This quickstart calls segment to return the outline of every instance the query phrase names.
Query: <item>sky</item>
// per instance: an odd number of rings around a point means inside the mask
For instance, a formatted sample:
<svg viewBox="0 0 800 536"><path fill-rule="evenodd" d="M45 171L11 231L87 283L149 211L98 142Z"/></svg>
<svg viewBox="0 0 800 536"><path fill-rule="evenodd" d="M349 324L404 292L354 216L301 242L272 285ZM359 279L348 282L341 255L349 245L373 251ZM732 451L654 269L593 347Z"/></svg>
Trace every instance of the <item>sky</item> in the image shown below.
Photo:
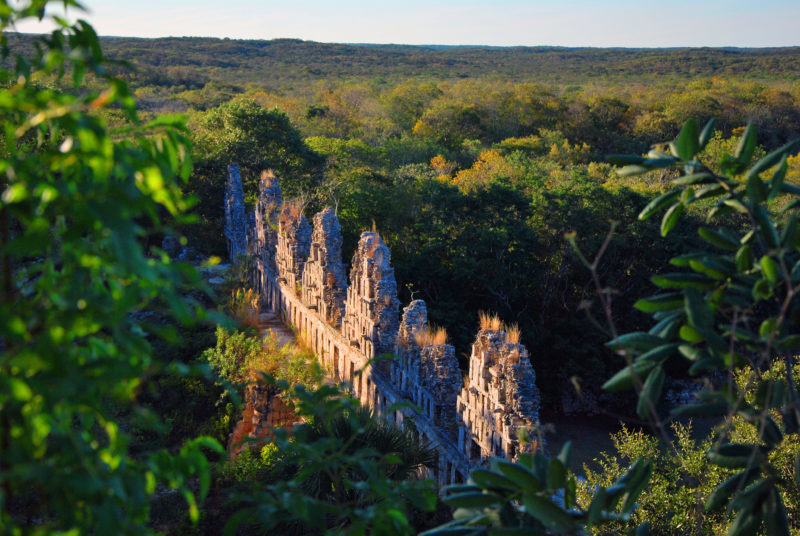
<svg viewBox="0 0 800 536"><path fill-rule="evenodd" d="M388 2L377 0L302 0L284 1L262 0L82 0L90 13L74 15L89 20L100 35L151 37L178 36L206 36L245 39L296 38L321 42L525 46L661 47L712 46L767 47L800 45L800 0L674 0L667 2L647 0L492 0L409 0ZM20 31L34 32L47 30L43 26L27 24L19 27Z"/></svg>

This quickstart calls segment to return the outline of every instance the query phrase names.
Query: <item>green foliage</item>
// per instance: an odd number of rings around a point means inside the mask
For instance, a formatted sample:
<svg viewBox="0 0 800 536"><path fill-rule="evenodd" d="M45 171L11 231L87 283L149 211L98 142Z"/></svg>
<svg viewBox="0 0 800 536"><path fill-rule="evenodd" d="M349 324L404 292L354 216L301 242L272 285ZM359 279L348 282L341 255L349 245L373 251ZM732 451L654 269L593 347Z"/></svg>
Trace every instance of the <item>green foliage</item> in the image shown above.
<svg viewBox="0 0 800 536"><path fill-rule="evenodd" d="M323 386L311 391L299 385L289 391L297 412L307 423L294 429L290 439L284 430L275 430L275 444L281 456L273 468L273 476L267 485L258 485L237 497L240 509L230 520L226 527L226 535L250 525L262 533L301 534L315 533L336 534L368 534L383 535L414 534L412 513L432 510L436 502L435 491L429 481L409 479L418 470L435 462L435 453L421 444L416 434L395 427L378 419L368 410L360 408L357 401L341 394L335 387ZM284 382L277 385L285 391L289 388Z"/></svg>
<svg viewBox="0 0 800 536"><path fill-rule="evenodd" d="M540 452L531 455L526 453L520 454L517 464L501 459L492 459L490 469L473 469L468 483L448 487L444 502L455 508L454 521L422 534L432 536L455 534L528 534L535 535L580 533L583 527L603 527L616 522L628 520L640 496L648 484L652 470L652 463L643 458L637 459L624 474L615 476L608 485L595 487L590 495L585 492L578 503L578 481L569 471L571 460L571 444L567 442L558 457L548 458Z"/></svg>
<svg viewBox="0 0 800 536"><path fill-rule="evenodd" d="M695 121L689 120L675 141L645 157L623 157L629 173L658 168L675 168L684 174L672 181L676 189L640 213L643 220L668 207L662 221L662 235L668 234L678 223L680 213L700 200L714 200L705 217L710 226L698 230L706 246L670 261L681 270L651 278L662 294L636 303L638 308L651 314L656 324L648 331L621 335L609 343L626 360L626 382L611 380L605 388L636 388L640 401L637 412L661 426L654 409L663 386L663 368L669 360L685 359L692 375L716 375L728 380L709 383L698 395L700 402L676 410L676 415L713 417L725 425L718 440L708 449L708 458L717 466L737 469L739 473L718 487L705 507L710 510L727 507L736 513L728 532L731 536L750 533L764 524L769 535L790 533L784 498L791 481L783 477L772 459L788 436L797 434L800 417L793 365L797 347L796 322L800 309L798 297L800 274L800 232L797 227L796 200L788 203L780 215L773 212L774 200L785 195L795 200L800 189L785 182L787 157L797 150L797 141L789 142L754 162L757 147L755 129L748 125L733 153L718 158L718 173L697 156L711 138L713 120L700 133ZM736 437L736 418L752 424L757 433L746 439ZM785 375L764 379L762 372L782 362ZM747 382L734 382L734 370L744 367ZM736 214L741 225L731 227L725 214ZM756 396L747 396L746 388L753 383L759 387Z"/></svg>
<svg viewBox="0 0 800 536"><path fill-rule="evenodd" d="M703 511L703 505L715 488L733 474L731 470L715 466L709 460L705 453L713 446L715 439L713 435L697 441L692 426L675 423L672 430L674 437L668 445L661 445L658 439L641 431L635 431L625 428L613 436L615 454L603 453L594 460L597 470L584 465L584 479L578 482L577 491L578 503L585 507L590 503L594 490L599 486L609 486L624 472L624 468L635 459L646 458L653 462L653 475L638 500L639 505L628 520L622 520L594 530L593 534L619 534L634 529L645 522L650 523L650 533L664 535L681 535L686 534L707 535L724 534L732 517L726 511L709 513Z"/></svg>
<svg viewBox="0 0 800 536"><path fill-rule="evenodd" d="M651 532L657 534L675 534L721 535L727 533L735 516L730 508L725 508L732 495L744 489L760 477L759 468L748 468L743 471L729 467L731 460L721 465L714 464L721 458L708 455L723 441L754 444L759 442L760 431L752 421L736 415L726 427L713 429L702 435L689 424L675 423L671 424L671 438L667 444L661 443L658 438L645 433L624 428L613 436L615 453L603 453L593 461L596 468L584 467L585 479L578 482L578 502L584 505L590 500L592 491L598 486L607 486L624 471L625 465L641 457L652 460L654 465L653 476L639 499L639 508L633 512L629 520L609 525L595 533L602 534L617 534L628 531L646 521L650 523ZM784 485L780 493L792 524L796 523L800 490L793 477L798 450L797 434L791 434L778 443L768 456L771 469ZM734 382L742 391L747 402L751 403L774 382L786 377L785 363L777 361L755 382L746 367L734 372ZM773 413L777 423L781 417ZM795 375L800 371L795 364Z"/></svg>
<svg viewBox="0 0 800 536"><path fill-rule="evenodd" d="M58 17L47 17L51 2L39 0L22 4L0 4L0 41L5 56L9 38L5 31L30 18L48 18L57 28L50 34L34 38L38 47L29 53L9 56L1 71L0 108L4 141L0 163L0 381L0 524L6 533L88 532L134 534L147 533L149 502L158 484L179 491L189 505L191 517L197 520L199 503L209 489L209 471L204 452L222 450L218 443L205 437L189 441L176 454L143 452L134 458L128 453L131 436L118 417L120 408L147 415L134 401L145 377L155 373L186 374L191 367L153 363L149 338L171 334L142 312L157 310L182 322L193 321L202 311L199 304L180 293L186 284L205 289L194 267L172 263L157 249L148 247L149 238L168 231L161 218L167 213L178 222L189 205L178 185L192 171L188 138L180 119L165 117L145 125L137 120L134 100L123 81L110 76L94 30L82 20L71 26ZM130 127L112 137L98 111L114 106L126 114ZM34 81L61 80L70 73L74 92L62 92ZM98 90L82 86L86 75L91 75ZM58 2L75 9L75 1Z"/></svg>
<svg viewBox="0 0 800 536"><path fill-rule="evenodd" d="M277 109L267 110L249 98L237 98L225 104L198 115L192 121L195 149L200 157L197 162L202 171L218 171L224 175L228 163L235 162L240 163L246 195L255 195L258 177L263 170L272 169L279 175L288 179L281 184L289 197L311 189L317 177L313 177L314 167L321 164L319 157L308 148L290 123L288 117Z"/></svg>
<svg viewBox="0 0 800 536"><path fill-rule="evenodd" d="M203 355L219 376L230 383L241 384L251 377L249 365L255 361L262 352L262 343L260 337L244 331L230 331L219 325L216 332L217 339L216 346L205 351Z"/></svg>
<svg viewBox="0 0 800 536"><path fill-rule="evenodd" d="M296 349L291 342L282 343L277 335L271 332L259 336L250 331L229 330L219 325L216 332L217 339L215 347L207 349L203 354L203 359L207 361L224 381L233 384L243 384L249 381L257 381L262 374L268 374L291 385L301 384L310 386L319 383L322 377L321 367L313 354Z"/></svg>
<svg viewBox="0 0 800 536"><path fill-rule="evenodd" d="M224 226L224 207L223 203L228 164L235 162L240 164L246 201L251 202L256 198L259 177L263 171L272 169L282 179L281 186L287 198L311 193L318 183L323 159L307 146L284 113L276 109L267 110L250 98L238 97L229 102L192 116L190 124L196 166L183 191L197 197L198 204L194 212L200 217L203 226L191 231L193 241L212 253L223 254L225 249L219 233Z"/></svg>
<svg viewBox="0 0 800 536"><path fill-rule="evenodd" d="M254 447L244 449L234 458L227 463L219 464L219 472L215 475L217 479L217 485L224 485L228 483L251 484L255 481L262 481L274 478L275 467L280 461L283 455L274 443L268 443L260 448Z"/></svg>

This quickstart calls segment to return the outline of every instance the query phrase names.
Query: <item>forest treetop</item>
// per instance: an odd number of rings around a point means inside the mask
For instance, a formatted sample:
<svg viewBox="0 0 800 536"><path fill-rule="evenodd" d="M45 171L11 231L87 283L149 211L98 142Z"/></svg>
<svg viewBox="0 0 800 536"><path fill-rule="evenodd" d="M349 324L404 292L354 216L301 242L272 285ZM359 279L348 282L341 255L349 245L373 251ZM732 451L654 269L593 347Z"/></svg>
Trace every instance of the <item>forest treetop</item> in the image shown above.
<svg viewBox="0 0 800 536"><path fill-rule="evenodd" d="M379 83L395 82L411 78L425 78L438 80L468 78L492 78L518 81L534 79L544 83L584 83L589 79L657 81L694 78L698 76L732 76L756 79L791 80L800 76L800 47L772 48L624 48L518 47L350 44L324 43L295 39L241 40L198 37L175 37L151 39L123 37L103 37L100 42L109 57L131 61L140 68L139 76L175 78L197 76L239 86L249 83L265 84L275 89L286 86L323 80L374 80ZM24 44L31 42L33 36L19 34Z"/></svg>

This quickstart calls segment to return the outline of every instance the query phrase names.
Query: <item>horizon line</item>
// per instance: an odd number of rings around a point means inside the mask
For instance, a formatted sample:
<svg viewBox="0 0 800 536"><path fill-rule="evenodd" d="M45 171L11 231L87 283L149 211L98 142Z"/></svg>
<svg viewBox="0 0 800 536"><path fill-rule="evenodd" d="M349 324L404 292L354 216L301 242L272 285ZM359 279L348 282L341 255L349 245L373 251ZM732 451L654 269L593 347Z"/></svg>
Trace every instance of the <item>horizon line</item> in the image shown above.
<svg viewBox="0 0 800 536"><path fill-rule="evenodd" d="M512 45L466 44L409 43L385 42L361 42L321 41L291 37L254 38L224 37L205 35L174 35L156 36L112 35L98 34L98 38L155 40L162 39L211 39L223 41L254 41L258 42L279 41L295 41L305 43L332 45L361 46L383 46L455 48L473 48L496 49L529 48L572 49L635 50L663 50L708 49L768 50L781 49L800 49L800 45L745 46L739 45L689 45L657 46L637 46L615 45L610 46L588 45L547 45L543 44L531 45L518 44ZM18 32L7 30L3 33L10 34L36 36L50 35L48 32Z"/></svg>

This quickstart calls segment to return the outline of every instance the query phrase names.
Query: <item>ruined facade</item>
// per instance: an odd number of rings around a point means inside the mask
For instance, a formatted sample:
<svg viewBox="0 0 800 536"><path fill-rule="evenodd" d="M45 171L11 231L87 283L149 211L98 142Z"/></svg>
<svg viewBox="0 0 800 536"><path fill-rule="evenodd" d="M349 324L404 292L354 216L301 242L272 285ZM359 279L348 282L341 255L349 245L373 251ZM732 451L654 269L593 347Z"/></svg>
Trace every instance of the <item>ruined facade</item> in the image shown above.
<svg viewBox="0 0 800 536"><path fill-rule="evenodd" d="M303 268L309 254L312 230L310 224L302 214L299 205L285 204L280 212L277 237L276 265L279 281L284 282L294 293L299 293L300 284L302 279Z"/></svg>
<svg viewBox="0 0 800 536"><path fill-rule="evenodd" d="M344 312L348 286L345 269L342 259L342 243L341 226L333 210L328 207L315 216L309 257L304 266L302 278L303 302L311 309L317 311L318 315L333 326L340 327Z"/></svg>
<svg viewBox="0 0 800 536"><path fill-rule="evenodd" d="M508 341L506 331L482 330L472 348L467 381L457 398L459 429L458 445L461 452L472 462L493 457L515 459L521 450L517 431L521 428L530 428L539 422L539 393L535 383L535 376L527 351L522 344Z"/></svg>
<svg viewBox="0 0 800 536"><path fill-rule="evenodd" d="M441 486L465 481L471 468L485 463L488 458L497 456L513 459L521 449L516 431L521 427L538 424L539 397L534 374L524 346L508 341L504 331L481 331L473 348L468 379L465 385L453 347L419 335L429 329L425 302L417 299L404 309L401 323L397 288L388 247L376 232L363 232L353 257L348 284L342 259L340 226L335 213L329 207L315 216L313 230L296 205L282 203L277 179L263 176L253 224L251 251L254 262L253 275L263 308L280 314L284 323L294 325L307 346L316 354L331 379L348 383L354 396L390 421L412 423L423 441L438 451L438 462L429 475ZM241 190L241 180L232 181L229 173L228 187ZM240 244L229 239L230 254L235 255ZM243 196L226 190L226 216L229 199ZM394 359L372 360L383 354L395 354ZM254 407L254 416L269 413ZM234 236L229 231L226 217L226 236ZM253 422L254 431L261 425Z"/></svg>
<svg viewBox="0 0 800 536"><path fill-rule="evenodd" d="M370 358L386 353L393 352L399 325L399 303L393 269L390 264L390 251L376 232L363 232L353 259L350 276L351 285L348 289L342 331L352 344L360 348L363 354Z"/></svg>
<svg viewBox="0 0 800 536"><path fill-rule="evenodd" d="M429 345L421 346L419 335L428 330L427 311L425 304L422 300L414 300L405 309L396 340L395 355L388 368L390 381L406 399L411 401L422 409L422 413L451 437L456 438L456 400L462 386L462 376L453 346L445 344Z"/></svg>
<svg viewBox="0 0 800 536"><path fill-rule="evenodd" d="M239 168L238 164L229 164L228 169L225 196L225 226L224 233L227 240L229 255L232 260L247 252L247 221L245 211L244 196Z"/></svg>
<svg viewBox="0 0 800 536"><path fill-rule="evenodd" d="M260 179L258 199L254 211L254 232L255 238L253 248L253 254L261 257L263 265L268 273L274 278L278 272L275 262L275 257L277 249L277 238L278 216L283 205L282 193L278 179L272 172L264 171Z"/></svg>

